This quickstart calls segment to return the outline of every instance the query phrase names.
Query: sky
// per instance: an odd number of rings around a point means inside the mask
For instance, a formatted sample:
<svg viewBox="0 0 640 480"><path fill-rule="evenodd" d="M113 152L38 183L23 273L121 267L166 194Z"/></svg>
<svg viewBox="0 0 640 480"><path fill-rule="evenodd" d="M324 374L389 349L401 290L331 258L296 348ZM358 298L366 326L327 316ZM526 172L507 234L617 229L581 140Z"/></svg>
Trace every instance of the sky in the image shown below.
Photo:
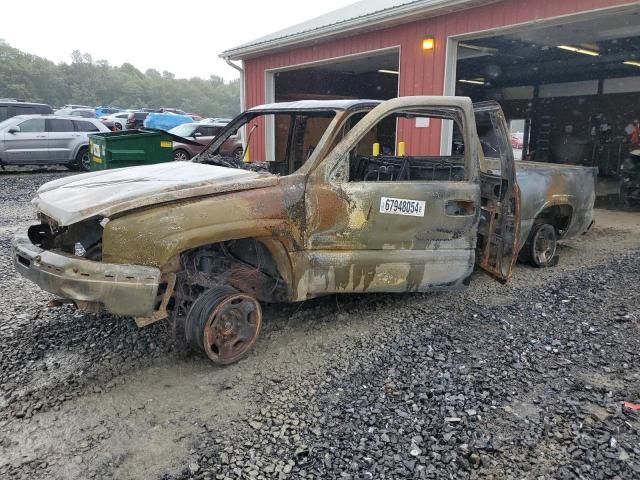
<svg viewBox="0 0 640 480"><path fill-rule="evenodd" d="M180 78L220 76L228 80L238 77L238 73L218 57L222 51L355 2L355 0L267 0L222 1L218 0L128 0L91 1L83 0L23 0L2 2L2 23L0 37L15 48L58 62L70 62L71 52L76 49L91 55L94 61L104 59L114 66L127 62L143 71L151 67L159 71L168 70Z"/></svg>

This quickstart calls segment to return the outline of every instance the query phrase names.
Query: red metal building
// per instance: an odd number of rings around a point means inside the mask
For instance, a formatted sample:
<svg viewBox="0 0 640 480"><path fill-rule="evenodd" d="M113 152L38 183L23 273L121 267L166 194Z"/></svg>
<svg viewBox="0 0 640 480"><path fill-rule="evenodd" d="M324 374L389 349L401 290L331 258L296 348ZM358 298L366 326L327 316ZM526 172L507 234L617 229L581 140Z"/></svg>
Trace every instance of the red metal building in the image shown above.
<svg viewBox="0 0 640 480"><path fill-rule="evenodd" d="M629 47L615 49L624 39L625 45L633 45L640 35L640 2L624 0L512 0L494 1L462 0L366 0L290 28L223 52L222 57L228 60L242 60L243 107L298 98L338 98L359 96L354 90L357 76L366 74L378 76L370 85L393 82L380 97L416 95L466 94L479 99L496 96L527 122L527 139L544 131L534 117L535 103L551 97L540 91L542 85L558 85L572 96L575 89L585 88L585 95L607 95L607 88L618 94L640 91L635 79L640 73L640 68L633 64L636 53ZM445 128L435 125L427 129L408 128L397 135L409 144L418 143L432 150L446 147L451 135ZM535 49L536 59L549 55L538 70L528 76L521 74L531 62L525 52L512 61L509 57L511 49ZM268 157L265 147L265 136L270 134L263 128L252 137L252 154L254 158ZM325 92L317 78L322 70L335 78L349 74L341 84ZM498 72L511 72L495 76L482 70L487 65L494 65ZM526 112L517 111L518 100L527 102ZM621 91L606 83L610 78L623 79L615 83ZM480 69L476 76L470 76L474 65ZM604 68L615 61L615 69ZM609 56L616 59L605 63Z"/></svg>

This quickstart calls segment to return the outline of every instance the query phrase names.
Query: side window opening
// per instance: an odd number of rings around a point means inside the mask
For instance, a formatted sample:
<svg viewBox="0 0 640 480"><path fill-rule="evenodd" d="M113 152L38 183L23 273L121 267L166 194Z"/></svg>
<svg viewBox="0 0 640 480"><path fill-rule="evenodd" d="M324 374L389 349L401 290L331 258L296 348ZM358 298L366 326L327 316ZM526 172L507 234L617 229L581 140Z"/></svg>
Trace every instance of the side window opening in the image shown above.
<svg viewBox="0 0 640 480"><path fill-rule="evenodd" d="M484 166L483 173L490 175L500 176L502 171L502 163L508 156L508 149L511 149L511 144L507 142L506 138L500 127L499 119L494 111L487 109L476 109L475 114L476 127L483 156Z"/></svg>
<svg viewBox="0 0 640 480"><path fill-rule="evenodd" d="M465 162L464 137L457 121L452 118L427 114L420 112L402 112L388 115L371 128L351 151L349 157L349 181L354 182L407 181L464 181L467 177ZM433 146L426 142L424 133L430 128L437 128L444 118L454 121L454 139L456 143L450 155L442 155L433 151Z"/></svg>
<svg viewBox="0 0 640 480"><path fill-rule="evenodd" d="M494 123L494 119L490 112L478 112L476 115L476 120L478 136L485 158L500 159L504 152Z"/></svg>

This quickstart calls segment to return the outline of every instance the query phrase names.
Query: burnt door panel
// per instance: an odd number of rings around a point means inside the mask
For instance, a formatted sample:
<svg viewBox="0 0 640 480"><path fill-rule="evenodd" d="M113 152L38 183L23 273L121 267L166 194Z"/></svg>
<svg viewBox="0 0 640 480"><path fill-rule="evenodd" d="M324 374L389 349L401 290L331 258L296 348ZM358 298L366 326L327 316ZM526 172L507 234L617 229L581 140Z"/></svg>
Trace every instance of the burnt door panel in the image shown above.
<svg viewBox="0 0 640 480"><path fill-rule="evenodd" d="M392 147L384 154L385 139L393 147L395 140L396 123L385 125L389 117L398 118L407 112L393 109L393 103L417 102L410 110L411 118L402 117L402 121L418 124L417 117L454 119L461 125L463 112L454 105L439 105L433 108L424 98L389 100L380 113L372 111L338 144L322 165L311 174L307 183L305 204L306 214L305 251L298 254L294 261L303 280L299 284L308 296L341 292L391 292L422 291L463 287L474 268L480 194L480 187L471 153L441 155L419 150L419 145L407 145L410 155L394 154ZM445 102L434 97L433 102Z"/></svg>
<svg viewBox="0 0 640 480"><path fill-rule="evenodd" d="M499 280L505 282L511 277L519 249L520 213L520 191L517 183L513 153L506 121L499 105L495 102L485 102L474 105L478 135L484 156L483 168L480 173L481 183L481 208L477 252L479 266Z"/></svg>

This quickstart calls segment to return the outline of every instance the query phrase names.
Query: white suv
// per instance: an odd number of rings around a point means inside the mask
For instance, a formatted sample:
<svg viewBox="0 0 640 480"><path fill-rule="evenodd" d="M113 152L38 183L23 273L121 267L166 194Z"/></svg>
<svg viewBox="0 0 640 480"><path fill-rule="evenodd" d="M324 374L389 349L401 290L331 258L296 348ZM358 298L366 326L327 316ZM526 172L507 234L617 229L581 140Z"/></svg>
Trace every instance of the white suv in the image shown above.
<svg viewBox="0 0 640 480"><path fill-rule="evenodd" d="M108 132L108 128L97 119L50 115L19 115L6 120L0 123L0 165L52 165L57 164L64 165L71 169L88 171L90 167L89 142L89 135L93 133Z"/></svg>

